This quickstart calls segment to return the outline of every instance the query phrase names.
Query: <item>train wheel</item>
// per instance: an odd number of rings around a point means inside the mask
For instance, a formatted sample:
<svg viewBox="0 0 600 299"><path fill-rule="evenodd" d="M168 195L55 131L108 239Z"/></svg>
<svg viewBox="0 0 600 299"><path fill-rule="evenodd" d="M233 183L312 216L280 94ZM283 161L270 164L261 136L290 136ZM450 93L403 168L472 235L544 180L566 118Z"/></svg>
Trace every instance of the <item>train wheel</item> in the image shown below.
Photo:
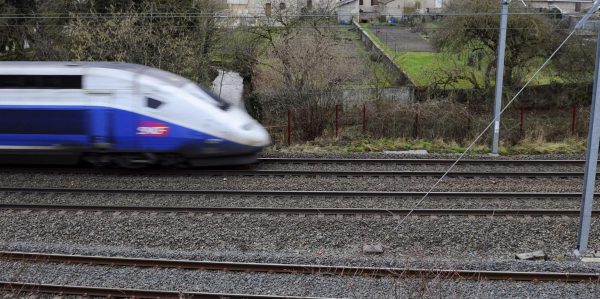
<svg viewBox="0 0 600 299"><path fill-rule="evenodd" d="M95 167L105 167L111 164L112 164L113 160L110 155L98 153L88 153L83 156L82 160L90 164Z"/></svg>
<svg viewBox="0 0 600 299"><path fill-rule="evenodd" d="M189 164L185 158L180 155L174 154L167 154L169 155L162 156L160 159L160 164L165 167L174 168L185 168L189 167Z"/></svg>
<svg viewBox="0 0 600 299"><path fill-rule="evenodd" d="M133 169L139 169L143 168L148 167L155 164L157 160L155 155L150 153L146 153L144 154L124 154L118 155L114 157L114 163L118 166L122 168Z"/></svg>

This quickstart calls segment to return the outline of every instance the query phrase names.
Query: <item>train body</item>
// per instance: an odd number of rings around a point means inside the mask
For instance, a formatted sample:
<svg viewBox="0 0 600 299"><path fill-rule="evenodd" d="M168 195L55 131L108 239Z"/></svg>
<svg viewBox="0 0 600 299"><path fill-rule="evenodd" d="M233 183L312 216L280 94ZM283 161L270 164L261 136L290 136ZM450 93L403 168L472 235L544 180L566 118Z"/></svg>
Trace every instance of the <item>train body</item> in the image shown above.
<svg viewBox="0 0 600 299"><path fill-rule="evenodd" d="M0 62L0 162L75 163L83 160L98 165L116 164L125 167L136 167L154 164L173 165L189 164L197 166L251 163L258 152L271 143L269 135L262 126L248 115L244 109L228 103L187 79L165 71L135 64L104 62Z"/></svg>

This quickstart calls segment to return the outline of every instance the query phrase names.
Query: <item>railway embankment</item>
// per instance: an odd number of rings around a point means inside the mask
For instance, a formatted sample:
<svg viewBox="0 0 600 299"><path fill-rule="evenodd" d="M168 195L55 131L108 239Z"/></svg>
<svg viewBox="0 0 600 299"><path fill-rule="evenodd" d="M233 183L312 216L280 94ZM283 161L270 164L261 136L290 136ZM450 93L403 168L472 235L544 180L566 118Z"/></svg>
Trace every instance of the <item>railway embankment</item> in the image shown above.
<svg viewBox="0 0 600 299"><path fill-rule="evenodd" d="M168 291L327 297L409 297L418 294L453 294L460 297L503 295L550 296L565 294L592 297L599 291L599 283L593 278L577 283L565 283L565 273L600 273L600 264L579 262L571 253L576 241L583 161L577 156L522 156L508 158L470 157L458 164L455 175L444 179L426 199L422 197L451 164L455 156L387 156L382 154L338 155L286 155L268 155L257 165L241 168L217 169L150 169L131 171L112 169L18 167L0 168L0 228L3 232L0 257L0 279L29 283ZM143 259L182 260L233 263L277 264L287 272L202 267L193 269L173 260L168 268L140 262L135 266L116 263L94 264L76 259L68 263L40 258L32 260L14 258L10 251ZM317 266L376 267L387 269L385 277L356 269L349 275L323 270L305 270ZM549 282L516 281L533 272L560 273ZM529 261L515 260L515 254L543 250L547 260ZM526 274L491 273L495 278L481 274L448 275L462 271L488 271L521 272ZM593 222L590 248L600 248L598 222ZM378 245L382 252L371 253L364 251L364 245ZM408 275L417 269L427 270L419 275ZM290 265L306 265L303 272Z"/></svg>

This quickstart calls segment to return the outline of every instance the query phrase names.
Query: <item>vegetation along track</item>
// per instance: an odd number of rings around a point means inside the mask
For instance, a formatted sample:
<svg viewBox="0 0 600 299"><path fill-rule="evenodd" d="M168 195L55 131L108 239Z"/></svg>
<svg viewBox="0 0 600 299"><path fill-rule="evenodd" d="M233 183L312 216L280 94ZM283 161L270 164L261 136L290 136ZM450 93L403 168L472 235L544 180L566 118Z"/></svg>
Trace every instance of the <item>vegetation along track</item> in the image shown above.
<svg viewBox="0 0 600 299"><path fill-rule="evenodd" d="M524 281L547 281L580 282L600 281L600 273L574 273L552 272L524 272L502 271L463 270L449 269L430 269L348 266L334 266L307 264L285 264L263 263L227 262L137 258L54 254L23 252L0 251L0 258L4 260L45 263L60 263L115 266L140 267L171 268L198 270L255 272L289 274L314 274L348 276L392 277L403 278L417 277L422 278L442 278L472 280L501 280Z"/></svg>
<svg viewBox="0 0 600 299"><path fill-rule="evenodd" d="M350 163L354 164L358 163L373 164L395 164L404 165L408 164L425 165L452 165L457 159L430 159L426 158L422 159L364 159L342 158L338 159L324 158L260 158L258 162L262 163L295 164L345 164ZM539 159L525 160L499 159L465 159L459 161L457 165L545 165L583 165L586 160L566 159L555 159L551 160L547 159L543 160Z"/></svg>

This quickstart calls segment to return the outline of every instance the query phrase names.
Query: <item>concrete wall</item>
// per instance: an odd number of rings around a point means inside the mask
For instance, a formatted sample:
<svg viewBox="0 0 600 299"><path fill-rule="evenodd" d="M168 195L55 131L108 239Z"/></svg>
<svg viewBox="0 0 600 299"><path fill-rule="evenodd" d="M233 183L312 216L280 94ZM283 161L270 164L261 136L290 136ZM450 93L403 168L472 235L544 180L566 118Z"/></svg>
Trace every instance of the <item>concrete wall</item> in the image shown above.
<svg viewBox="0 0 600 299"><path fill-rule="evenodd" d="M384 88L379 90L375 89L353 89L341 91L341 97L345 107L349 107L358 106L366 102L372 101L374 99L378 96L383 100L392 101L400 103L414 103L414 88L407 86L401 86L403 87Z"/></svg>
<svg viewBox="0 0 600 299"><path fill-rule="evenodd" d="M380 58L380 62L387 66L388 70L396 73L400 79L398 83L399 87L389 88L385 88L380 91L383 98L403 102L414 102L414 84L406 74L402 70L398 64L394 60L394 59L384 52L368 35L355 21L353 24L359 31L361 35L361 41L372 55L376 55Z"/></svg>

